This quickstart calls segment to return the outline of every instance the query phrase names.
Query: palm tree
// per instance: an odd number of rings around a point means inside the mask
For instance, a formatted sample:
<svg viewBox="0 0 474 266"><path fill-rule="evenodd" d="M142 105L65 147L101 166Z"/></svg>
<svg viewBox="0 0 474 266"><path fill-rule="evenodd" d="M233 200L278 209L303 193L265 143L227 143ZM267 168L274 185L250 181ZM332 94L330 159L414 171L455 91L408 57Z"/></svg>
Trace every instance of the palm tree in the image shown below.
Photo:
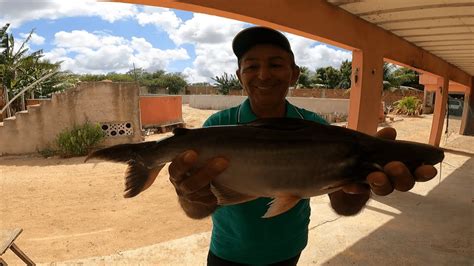
<svg viewBox="0 0 474 266"><path fill-rule="evenodd" d="M226 71L223 75L212 78L217 84L218 91L222 94L225 95L229 94L230 90L235 89L241 89L241 86L239 80L238 80L236 75L232 74L229 75Z"/></svg>
<svg viewBox="0 0 474 266"><path fill-rule="evenodd" d="M352 62L348 60L344 60L346 61L343 61L339 69L340 75L340 80L338 86L337 84L337 88L348 89L351 87L351 80L352 66Z"/></svg>
<svg viewBox="0 0 474 266"><path fill-rule="evenodd" d="M6 24L0 31L0 47L2 50L0 56L0 82L4 89L4 93L5 103L6 103L24 88L31 84L46 74L52 71L58 71L61 63L52 64L41 59L44 51L40 50L29 53L29 48L26 46L35 30L33 28L25 40L21 44L19 49L15 49L15 41L13 35L6 32L10 24ZM24 110L25 106L24 95L15 101L12 105L7 108L7 116L11 116L12 111ZM34 89L41 88L41 83Z"/></svg>
<svg viewBox="0 0 474 266"><path fill-rule="evenodd" d="M297 85L298 87L305 88L312 88L313 86L313 79L312 74L308 67L302 66L300 68L300 74L298 78Z"/></svg>
<svg viewBox="0 0 474 266"><path fill-rule="evenodd" d="M8 46L8 37L6 33L7 30L9 26L9 24L4 25L0 30L0 65L3 65L5 60L5 53L6 49ZM0 84L0 108L3 108L4 106L8 101L8 93L6 89L3 85L1 81ZM0 80L3 81L3 72L0 71ZM0 114L0 121L3 120L3 114Z"/></svg>

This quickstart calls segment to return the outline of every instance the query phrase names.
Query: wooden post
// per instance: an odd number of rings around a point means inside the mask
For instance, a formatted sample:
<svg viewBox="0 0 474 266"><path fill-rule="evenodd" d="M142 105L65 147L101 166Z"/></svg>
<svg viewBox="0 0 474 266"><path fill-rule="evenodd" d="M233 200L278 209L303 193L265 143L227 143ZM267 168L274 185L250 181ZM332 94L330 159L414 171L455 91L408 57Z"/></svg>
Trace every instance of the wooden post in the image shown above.
<svg viewBox="0 0 474 266"><path fill-rule="evenodd" d="M449 79L445 76L444 78L440 77L437 78L437 85L433 119L429 140L429 144L436 146L439 146L441 138L443 127L444 120L446 113L446 109L448 98Z"/></svg>
<svg viewBox="0 0 474 266"><path fill-rule="evenodd" d="M383 76L383 57L377 54L370 52L363 52L359 50L353 52L352 69L352 77L350 99L349 108L348 127L368 134L374 134L377 129L382 96Z"/></svg>

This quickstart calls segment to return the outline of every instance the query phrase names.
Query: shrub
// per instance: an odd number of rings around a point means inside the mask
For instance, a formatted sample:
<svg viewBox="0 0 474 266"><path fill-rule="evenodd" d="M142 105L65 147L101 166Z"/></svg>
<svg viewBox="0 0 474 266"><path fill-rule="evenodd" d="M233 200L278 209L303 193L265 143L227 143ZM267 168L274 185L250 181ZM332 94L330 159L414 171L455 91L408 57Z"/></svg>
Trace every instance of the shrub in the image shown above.
<svg viewBox="0 0 474 266"><path fill-rule="evenodd" d="M46 148L42 150L37 150L37 152L45 158L47 158L57 155L57 151L48 147L49 148Z"/></svg>
<svg viewBox="0 0 474 266"><path fill-rule="evenodd" d="M398 101L394 102L394 113L398 114L402 114L410 116L414 116L419 115L422 113L422 107L421 100L413 96L407 96Z"/></svg>
<svg viewBox="0 0 474 266"><path fill-rule="evenodd" d="M67 129L58 135L56 141L59 150L59 154L64 157L80 156L87 155L90 150L99 143L105 138L105 134L101 128L99 124L94 124L87 122L84 124L79 126L75 126L70 130Z"/></svg>

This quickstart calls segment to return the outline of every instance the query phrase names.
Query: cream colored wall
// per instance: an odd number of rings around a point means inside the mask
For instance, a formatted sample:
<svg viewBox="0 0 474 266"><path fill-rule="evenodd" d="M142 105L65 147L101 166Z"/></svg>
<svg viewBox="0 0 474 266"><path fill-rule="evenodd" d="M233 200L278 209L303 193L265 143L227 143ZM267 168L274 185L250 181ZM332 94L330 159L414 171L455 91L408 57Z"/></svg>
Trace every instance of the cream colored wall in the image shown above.
<svg viewBox="0 0 474 266"><path fill-rule="evenodd" d="M16 119L6 119L0 129L0 155L33 153L48 148L52 148L56 136L62 131L73 126L82 124L86 121L108 123L116 123L131 122L133 134L129 136L107 137L103 145L109 145L142 141L139 114L139 87L132 83L88 82L81 83L75 88L59 94L54 94L50 101L46 101L38 106L29 106L27 111L16 113Z"/></svg>
<svg viewBox="0 0 474 266"><path fill-rule="evenodd" d="M321 114L329 114L333 113L346 114L348 113L349 100L345 99L312 98L303 97L287 97L287 100L291 103L299 107ZM205 109L220 110L236 106L243 102L248 96L235 96L213 95L189 95L189 105L194 108Z"/></svg>

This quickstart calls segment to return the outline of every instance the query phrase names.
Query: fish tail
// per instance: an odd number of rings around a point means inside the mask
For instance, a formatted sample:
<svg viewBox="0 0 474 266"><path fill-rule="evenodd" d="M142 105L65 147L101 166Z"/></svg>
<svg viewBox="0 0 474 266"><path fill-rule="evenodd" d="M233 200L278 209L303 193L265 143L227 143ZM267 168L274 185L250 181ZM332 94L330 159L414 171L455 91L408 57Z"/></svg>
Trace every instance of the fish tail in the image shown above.
<svg viewBox="0 0 474 266"><path fill-rule="evenodd" d="M157 153L157 142L142 142L144 143L130 144L122 144L98 150L93 152L86 157L85 162L91 159L99 159L116 162L127 163L128 166L125 177L125 184L124 197L127 198L134 197L147 188L152 184L159 172L165 164L165 162L161 163L158 162L159 159Z"/></svg>

